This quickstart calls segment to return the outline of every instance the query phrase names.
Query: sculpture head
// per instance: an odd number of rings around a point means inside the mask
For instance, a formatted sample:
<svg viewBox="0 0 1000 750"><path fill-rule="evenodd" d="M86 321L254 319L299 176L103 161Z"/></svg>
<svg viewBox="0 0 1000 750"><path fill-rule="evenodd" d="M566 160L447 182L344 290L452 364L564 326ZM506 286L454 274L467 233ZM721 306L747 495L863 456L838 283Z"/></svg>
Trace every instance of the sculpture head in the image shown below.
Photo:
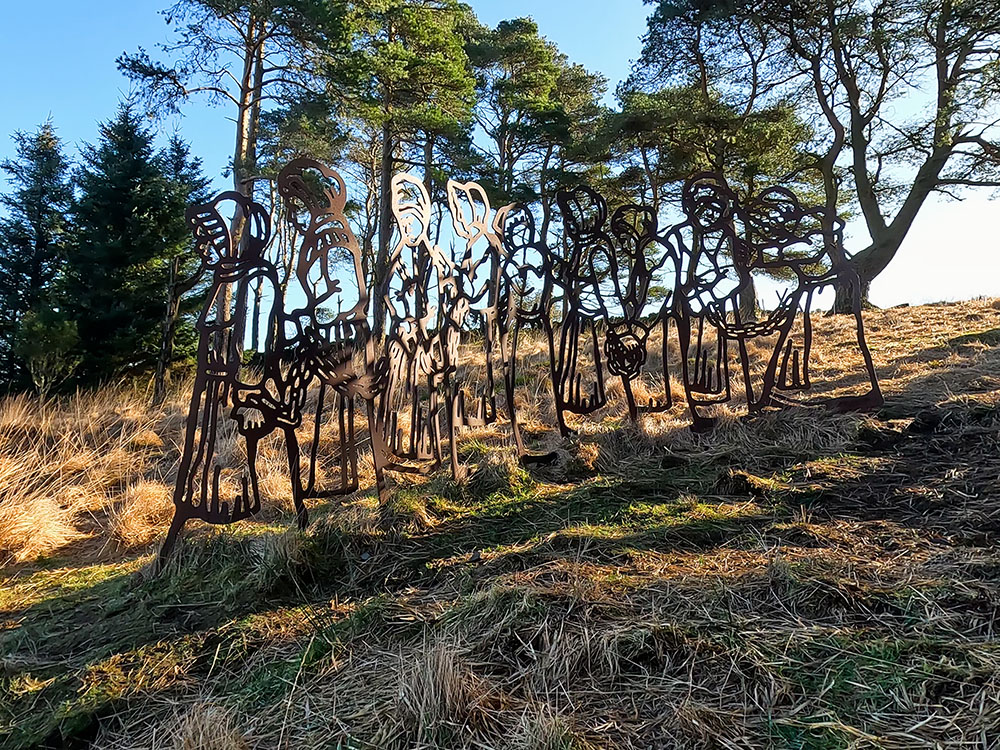
<svg viewBox="0 0 1000 750"><path fill-rule="evenodd" d="M682 193L682 208L689 221L707 233L721 230L732 222L737 204L737 197L721 176L709 173L701 173L691 178L685 183Z"/></svg>
<svg viewBox="0 0 1000 750"><path fill-rule="evenodd" d="M465 239L472 239L482 232L489 231L490 227L489 218L491 211L489 200L483 188L475 182L460 183L450 179L447 184L447 192L449 208L452 215L456 234Z"/></svg>
<svg viewBox="0 0 1000 750"><path fill-rule="evenodd" d="M410 247L416 246L422 241L429 243L429 234L431 211L430 200L422 181L409 174L403 173L394 176L391 183L391 198L392 210L404 244Z"/></svg>
<svg viewBox="0 0 1000 750"><path fill-rule="evenodd" d="M250 198L234 191L226 191L207 203L190 206L185 213L185 217L194 237L196 249L208 269L223 267L229 270L235 270L244 265L253 265L260 259L271 238L270 214L265 208Z"/></svg>
<svg viewBox="0 0 1000 750"><path fill-rule="evenodd" d="M513 257L518 253L535 245L536 233L534 216L528 207L519 203L505 206L498 210L494 222L494 227L497 233L501 238L509 256Z"/></svg>
<svg viewBox="0 0 1000 750"><path fill-rule="evenodd" d="M620 207L613 213L610 224L613 236L617 239L623 250L633 255L636 248L645 240L655 237L657 230L657 218L655 212L651 207L633 204Z"/></svg>
<svg viewBox="0 0 1000 750"><path fill-rule="evenodd" d="M602 230L607 217L607 203L597 192L586 186L579 186L570 190L560 190L556 195L556 201L560 209L564 223L569 233L578 237L596 233Z"/></svg>
<svg viewBox="0 0 1000 750"><path fill-rule="evenodd" d="M309 230L310 225L322 221L322 217L331 216L342 217L346 206L346 185L340 174L313 159L301 158L292 161L280 171L277 181L278 192L284 202L289 219L302 234Z"/></svg>

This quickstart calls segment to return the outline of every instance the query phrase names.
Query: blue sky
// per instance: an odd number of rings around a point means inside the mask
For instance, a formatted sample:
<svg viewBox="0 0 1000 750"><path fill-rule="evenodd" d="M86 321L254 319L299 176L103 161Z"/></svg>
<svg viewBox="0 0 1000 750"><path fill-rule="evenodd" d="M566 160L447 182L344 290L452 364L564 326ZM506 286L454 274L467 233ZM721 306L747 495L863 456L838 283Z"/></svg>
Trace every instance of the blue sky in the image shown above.
<svg viewBox="0 0 1000 750"><path fill-rule="evenodd" d="M12 155L11 132L32 129L51 115L62 138L72 146L96 139L98 122L112 115L119 100L128 93L128 83L118 73L113 62L118 55L141 46L153 51L157 42L167 39L168 28L157 11L171 0L30 0L6 3L0 33L0 159ZM988 193L971 193L964 202L928 201L893 264L873 285L872 300L879 305L961 299L979 295L1000 295L1000 206ZM640 0L470 0L482 21L493 24L504 18L531 15L544 33L572 59L608 77L610 89L628 73L630 61L637 56L648 9ZM160 124L165 133L177 128L204 161L206 173L220 175L219 186L226 185L221 175L232 153L232 127L223 109L192 102L181 115ZM848 230L855 241L847 247L857 249L865 232L855 225Z"/></svg>

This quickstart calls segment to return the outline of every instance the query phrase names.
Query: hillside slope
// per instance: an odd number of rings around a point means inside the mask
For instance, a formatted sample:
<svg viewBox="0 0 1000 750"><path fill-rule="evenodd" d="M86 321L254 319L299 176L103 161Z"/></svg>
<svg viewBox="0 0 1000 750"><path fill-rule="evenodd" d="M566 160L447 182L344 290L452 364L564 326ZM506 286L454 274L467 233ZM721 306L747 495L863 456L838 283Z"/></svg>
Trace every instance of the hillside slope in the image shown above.
<svg viewBox="0 0 1000 750"><path fill-rule="evenodd" d="M170 518L169 494L183 421L183 390L161 411L149 412L143 392L121 388L42 405L24 397L0 403L0 742L2 748L664 748L986 748L1000 744L1000 553L1000 301L983 301L871 312L865 321L887 403L876 415L837 415L804 407L745 421L734 403L711 436L690 434L682 406L638 429L623 426L620 398L566 443L548 432L543 367L526 379L528 425L537 445L560 449L559 463L528 472L514 464L503 426L466 435L461 451L476 469L466 483L396 477L391 508L381 514L370 490L317 507L308 533L294 531L279 443L264 450L263 482L271 503L261 520L221 530L193 529L166 575L152 582L143 573ZM848 320L817 319L815 381L830 392L848 391L862 381L851 352Z"/></svg>

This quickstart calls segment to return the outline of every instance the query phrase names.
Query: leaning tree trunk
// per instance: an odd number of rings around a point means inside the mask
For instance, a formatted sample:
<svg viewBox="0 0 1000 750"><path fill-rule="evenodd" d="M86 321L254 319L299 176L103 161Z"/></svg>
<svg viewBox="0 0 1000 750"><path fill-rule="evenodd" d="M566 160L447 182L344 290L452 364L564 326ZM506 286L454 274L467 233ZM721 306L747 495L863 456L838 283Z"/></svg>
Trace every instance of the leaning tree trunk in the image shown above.
<svg viewBox="0 0 1000 750"><path fill-rule="evenodd" d="M852 314L860 304L860 309L870 309L872 306L869 300L870 287L873 280L884 271L895 256L905 235L891 231L888 236L860 251L850 258L848 262L850 266L857 274L860 283L842 283L837 286L833 312L837 314Z"/></svg>

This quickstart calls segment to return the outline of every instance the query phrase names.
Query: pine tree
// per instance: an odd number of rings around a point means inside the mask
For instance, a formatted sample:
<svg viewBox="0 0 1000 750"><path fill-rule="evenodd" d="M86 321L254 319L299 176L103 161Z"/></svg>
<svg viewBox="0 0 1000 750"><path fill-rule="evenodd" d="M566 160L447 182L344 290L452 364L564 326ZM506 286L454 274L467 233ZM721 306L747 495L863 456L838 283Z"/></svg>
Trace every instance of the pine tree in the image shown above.
<svg viewBox="0 0 1000 750"><path fill-rule="evenodd" d="M466 37L475 22L470 8L457 0L352 0L344 4L343 25L349 44L346 50L336 46L328 51L326 75L331 93L359 123L359 135L377 133L378 167L373 172L380 179L371 187L378 197L378 240L373 269L374 299L380 299L385 287L392 228L390 179L402 162L403 150L419 149L419 165L432 192L434 164L448 141L461 136L469 121L475 96L474 79L465 48ZM374 329L378 335L382 332L384 311L381 305L374 305Z"/></svg>
<svg viewBox="0 0 1000 750"><path fill-rule="evenodd" d="M164 301L171 259L177 253L177 204L161 158L154 149L153 136L130 106L122 106L115 118L101 126L99 144L85 146L82 151L83 163L76 177L79 195L73 209L74 237L68 256L61 303L69 318L76 323L80 339L81 357L78 378L86 383L151 367L160 351Z"/></svg>
<svg viewBox="0 0 1000 750"><path fill-rule="evenodd" d="M27 386L28 371L17 352L18 331L25 316L47 305L47 299L62 264L66 230L66 216L72 196L69 174L69 163L63 154L61 143L50 120L32 133L15 132L16 157L0 164L12 186L11 192L0 197L0 203L7 215L0 223L0 390Z"/></svg>

